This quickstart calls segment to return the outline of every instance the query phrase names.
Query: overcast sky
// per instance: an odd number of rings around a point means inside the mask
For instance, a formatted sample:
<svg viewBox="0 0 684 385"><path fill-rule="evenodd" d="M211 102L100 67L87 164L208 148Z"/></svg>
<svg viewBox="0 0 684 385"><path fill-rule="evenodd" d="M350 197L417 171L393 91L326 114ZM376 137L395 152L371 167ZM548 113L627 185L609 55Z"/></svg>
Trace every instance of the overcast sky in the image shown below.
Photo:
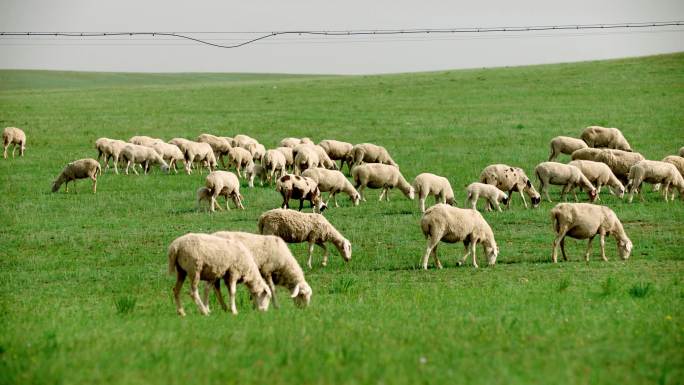
<svg viewBox="0 0 684 385"><path fill-rule="evenodd" d="M670 29L626 31L508 33L503 34L336 38L285 36L237 49L219 49L183 41L146 37L100 38L91 40L44 38L0 38L0 68L83 70L90 71L182 72L254 72L350 74L403 72L564 62L646 55L684 51L684 26ZM178 31L222 32L228 31L337 30L360 29L474 27L584 24L684 20L684 0L637 1L631 0L614 0L536 1L532 0L454 1L347 0L343 1L198 1L120 0L107 2L88 0L0 0L0 32L27 31ZM216 43L229 44L252 35L194 35L214 39Z"/></svg>

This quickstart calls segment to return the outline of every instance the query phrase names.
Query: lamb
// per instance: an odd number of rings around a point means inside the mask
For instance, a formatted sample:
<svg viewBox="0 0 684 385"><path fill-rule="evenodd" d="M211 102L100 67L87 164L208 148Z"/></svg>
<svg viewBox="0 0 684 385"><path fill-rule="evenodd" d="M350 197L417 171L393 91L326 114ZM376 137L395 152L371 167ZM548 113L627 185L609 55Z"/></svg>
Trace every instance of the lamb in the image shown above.
<svg viewBox="0 0 684 385"><path fill-rule="evenodd" d="M326 152L330 159L334 161L339 160L341 161L339 169L341 170L346 162L351 173L351 162L348 161L351 159L353 145L350 143L334 140L322 140L318 145Z"/></svg>
<svg viewBox="0 0 684 385"><path fill-rule="evenodd" d="M225 158L232 147L230 142L224 138L205 133L198 136L195 141L209 144L214 152L216 159L220 161L224 168L226 167Z"/></svg>
<svg viewBox="0 0 684 385"><path fill-rule="evenodd" d="M577 202L577 196L574 190L578 186L587 190L589 198L592 202L596 200L597 196L597 191L588 179L584 175L580 169L574 166L555 162L543 162L535 167L535 174L540 184L540 195L542 192L550 203L551 201L548 191L549 184L564 186L561 192L560 200L567 193L572 192Z"/></svg>
<svg viewBox="0 0 684 385"><path fill-rule="evenodd" d="M227 197L230 196L237 208L244 209L242 202L242 196L239 190L240 186L238 178L231 172L218 170L216 171L212 171L206 178L205 185L211 194L211 212L215 211L217 204L216 198L220 195L224 195L226 198L226 206L227 210L230 210ZM221 209L220 205L217 206Z"/></svg>
<svg viewBox="0 0 684 385"><path fill-rule="evenodd" d="M455 203L454 194L448 179L431 173L420 173L413 181L412 185L420 201L421 214L425 212L425 200L428 195L435 195L435 203L441 202L445 204L454 205Z"/></svg>
<svg viewBox="0 0 684 385"><path fill-rule="evenodd" d="M437 255L437 247L440 241L451 243L463 242L467 252L462 259L457 262L459 266L465 262L468 256L472 254L473 266L477 269L476 247L478 243L482 243L484 251L487 256L489 266L493 266L496 262L499 251L491 228L479 212L475 210L459 208L440 203L427 209L421 219L421 229L427 240L427 248L422 260L422 269L427 270L428 259L431 255L434 259L437 267L441 269L442 265Z"/></svg>
<svg viewBox="0 0 684 385"><path fill-rule="evenodd" d="M190 141L185 144L184 156L186 164L185 167L186 172L189 176L191 173L191 168L190 166L194 161L199 163L200 174L202 171L202 165L206 167L211 172L217 168L217 163L215 154L210 144Z"/></svg>
<svg viewBox="0 0 684 385"><path fill-rule="evenodd" d="M629 182L627 186L630 194L629 202L632 202L635 190L639 190L640 199L643 201L643 191L641 188L642 183L645 182L654 184L659 183L663 184L663 195L667 203L668 199L668 194L671 185L679 190L680 198L684 199L684 179L675 166L670 163L659 161L644 160L637 163L630 168L629 177ZM674 200L675 194L673 190L671 200Z"/></svg>
<svg viewBox="0 0 684 385"><path fill-rule="evenodd" d="M354 185L358 190L361 195L361 199L366 202L363 191L366 187L373 188L382 188L383 190L379 198L380 202L384 195L389 202L389 190L397 186L408 199L413 200L415 196L415 189L405 180L398 167L379 163L368 163L353 167L351 172Z"/></svg>
<svg viewBox="0 0 684 385"><path fill-rule="evenodd" d="M267 151L264 155L262 160L262 164L268 172L268 178L267 178L269 185L270 185L277 171L279 176L286 174L286 159L284 154L280 151L271 149Z"/></svg>
<svg viewBox="0 0 684 385"><path fill-rule="evenodd" d="M279 143L279 147L288 147L293 148L300 144L304 143L313 144L312 140L306 137L302 138L298 138L288 137L290 138L285 138L280 141Z"/></svg>
<svg viewBox="0 0 684 385"><path fill-rule="evenodd" d="M306 281L301 267L290 251L287 245L279 236L253 234L244 232L226 231L219 231L211 235L240 242L250 251L262 276L270 287L274 307L279 308L276 293L276 284L287 288L291 292L290 296L297 306L304 307L309 305L312 294L312 289ZM209 292L205 291L205 300Z"/></svg>
<svg viewBox="0 0 684 385"><path fill-rule="evenodd" d="M300 203L299 207L299 211L303 210L303 200L309 200L314 212L323 212L327 207L322 200L321 192L317 185L316 181L312 179L296 175L287 174L280 177L276 183L276 191L280 193L283 198L282 208L289 208L289 199L299 199Z"/></svg>
<svg viewBox="0 0 684 385"><path fill-rule="evenodd" d="M332 242L346 262L350 261L352 256L352 246L349 240L343 237L341 234L323 215L314 213L302 213L294 210L278 209L273 209L262 214L258 220L258 228L260 234L278 236L288 243L297 243L308 242L308 260L307 265L310 270L312 266L313 245L317 245L324 250L322 265L326 267L328 259L328 252L325 242Z"/></svg>
<svg viewBox="0 0 684 385"><path fill-rule="evenodd" d="M294 160L293 149L290 147L277 147L276 150L280 151L284 156L286 160L286 167L287 169L292 171L294 168Z"/></svg>
<svg viewBox="0 0 684 385"><path fill-rule="evenodd" d="M397 163L392 158L384 147L369 143L363 143L353 146L351 159L354 166L359 165L363 162L370 163L380 163L394 166L398 168Z"/></svg>
<svg viewBox="0 0 684 385"><path fill-rule="evenodd" d="M581 139L590 147L597 148L603 147L631 152L632 148L624 137L620 130L616 128L609 128L598 126L590 126L585 128L581 135Z"/></svg>
<svg viewBox="0 0 684 385"><path fill-rule="evenodd" d="M565 236L569 236L576 239L589 239L584 259L588 262L591 251L592 241L596 235L600 235L601 256L604 261L608 261L605 255L605 236L611 234L615 237L620 257L625 261L629 258L632 248L632 243L626 234L620 221L614 212L608 207L587 203L559 203L550 211L556 236L553 242L553 248L552 259L553 263L557 263L557 250L559 245L562 252L563 259L567 261L564 245Z"/></svg>
<svg viewBox="0 0 684 385"><path fill-rule="evenodd" d="M178 146L171 144L163 142L157 142L151 146L168 164L170 169L172 169L177 175L177 162L181 160L184 164L184 168L188 167L184 157L183 153Z"/></svg>
<svg viewBox="0 0 684 385"><path fill-rule="evenodd" d="M159 143L164 141L162 139L154 138L147 136L134 136L130 138L128 142L134 144L151 147L156 143Z"/></svg>
<svg viewBox="0 0 684 385"><path fill-rule="evenodd" d="M12 157L14 158L15 151L18 145L19 146L20 152L20 156L23 157L24 156L26 141L26 136L24 131L18 128L14 127L6 127L3 131L2 135L3 141L3 156L6 160L7 156L7 150L10 145L12 145Z"/></svg>
<svg viewBox="0 0 684 385"><path fill-rule="evenodd" d="M639 153L612 149L594 148L579 149L571 154L572 160L588 160L600 162L607 164L616 177L624 184L628 179L630 167L640 161L646 159Z"/></svg>
<svg viewBox="0 0 684 385"><path fill-rule="evenodd" d="M625 189L623 185L613 173L608 165L600 162L596 162L588 160L575 160L568 163L570 165L577 167L592 184L594 184L597 190L597 199L600 200L599 195L603 186L608 186L609 190L612 194L617 195L621 198L624 196Z"/></svg>
<svg viewBox="0 0 684 385"><path fill-rule="evenodd" d="M267 311L272 294L267 284L261 276L251 252L240 242L206 234L189 233L175 239L168 248L168 262L169 274L176 273L177 277L173 292L177 313L181 316L186 316L180 300L180 291L187 276L189 275L191 288L190 294L200 311L201 315L209 315L209 309L201 300L198 289L199 281L202 280L213 283L222 278L228 287L230 296L230 309L233 314L238 314L235 302L236 285L238 281L242 280L250 291L255 305L261 311ZM228 310L218 287L214 286L219 301L224 310Z"/></svg>
<svg viewBox="0 0 684 385"><path fill-rule="evenodd" d="M158 153L153 149L149 147L140 145L133 144L129 144L125 145L121 152L120 157L126 164L125 174L128 175L131 164L140 164L145 174L147 174L149 170L150 164L159 164L164 172L168 172L168 165ZM137 176L138 173L134 165L133 170Z"/></svg>
<svg viewBox="0 0 684 385"><path fill-rule="evenodd" d="M243 148L239 147L234 147L230 149L228 156L229 162L228 166L230 167L235 166L237 171L238 177L242 178L241 170L242 168L249 169L254 162L251 153Z"/></svg>
<svg viewBox="0 0 684 385"><path fill-rule="evenodd" d="M525 173L521 168L513 167L503 164L494 164L486 167L480 174L480 182L496 186L499 189L508 193L509 199L506 205L509 208L512 198L511 194L516 191L519 192L526 209L528 207L523 193L526 193L530 198L533 207L537 207L541 201L541 196L534 188L531 182Z"/></svg>
<svg viewBox="0 0 684 385"><path fill-rule="evenodd" d="M589 147L583 140L571 137L563 136L558 136L553 138L550 142L550 153L548 161L552 161L556 159L560 153L570 155L576 150Z"/></svg>
<svg viewBox="0 0 684 385"><path fill-rule="evenodd" d="M244 169L246 178L248 181L248 187L253 188L254 186L254 179L258 177L260 181L260 185L263 187L264 183L268 177L268 171L262 165L256 164L252 162L249 166Z"/></svg>
<svg viewBox="0 0 684 385"><path fill-rule="evenodd" d="M102 158L104 159L105 167L105 172L109 167L109 162L110 158L113 160L114 168L116 174L118 174L118 165L121 152L128 143L121 140L112 139L106 138L98 138L95 143L95 147L98 151L98 161Z"/></svg>
<svg viewBox="0 0 684 385"><path fill-rule="evenodd" d="M499 201L506 205L509 199L509 195L492 185L476 182L467 185L466 192L467 190L466 209L469 205L473 210L477 210L476 206L477 202L480 197L481 197L487 200L486 211L490 211L494 206L500 212L502 211L499 205Z"/></svg>
<svg viewBox="0 0 684 385"><path fill-rule="evenodd" d="M358 206L361 196L353 186L341 172L336 170L329 170L322 168L312 168L305 170L302 174L302 176L310 178L317 182L318 187L321 192L329 192L328 199L325 203L327 207L331 197L334 199L335 207L339 207L336 197L336 193L343 192L348 194L352 201L354 206Z"/></svg>
<svg viewBox="0 0 684 385"><path fill-rule="evenodd" d="M64 182L66 191L68 194L68 183L77 179L81 179L90 178L93 182L93 193L96 193L97 183L97 176L102 174L100 163L96 160L91 158L85 158L68 163L54 181L52 187L52 192L57 192L62 184Z"/></svg>

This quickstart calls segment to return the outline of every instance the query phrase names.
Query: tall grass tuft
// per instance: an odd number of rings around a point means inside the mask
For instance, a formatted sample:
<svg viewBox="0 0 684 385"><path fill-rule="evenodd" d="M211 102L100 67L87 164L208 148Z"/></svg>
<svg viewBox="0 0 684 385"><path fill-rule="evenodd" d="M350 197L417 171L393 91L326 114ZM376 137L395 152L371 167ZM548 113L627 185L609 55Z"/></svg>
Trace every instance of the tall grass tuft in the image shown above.
<svg viewBox="0 0 684 385"><path fill-rule="evenodd" d="M124 315L130 313L134 310L136 303L136 298L129 296L123 296L125 297L120 297L115 300L115 305L117 313Z"/></svg>
<svg viewBox="0 0 684 385"><path fill-rule="evenodd" d="M650 293L651 289L651 284L649 283L639 283L634 285L628 290L628 291L630 295L634 298L641 298L645 297Z"/></svg>

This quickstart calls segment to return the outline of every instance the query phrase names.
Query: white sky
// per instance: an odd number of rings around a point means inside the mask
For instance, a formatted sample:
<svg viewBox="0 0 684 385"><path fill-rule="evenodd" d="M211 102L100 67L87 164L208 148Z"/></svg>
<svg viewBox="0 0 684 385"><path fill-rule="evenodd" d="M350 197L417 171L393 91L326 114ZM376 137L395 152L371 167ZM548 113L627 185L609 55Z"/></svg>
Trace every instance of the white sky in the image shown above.
<svg viewBox="0 0 684 385"><path fill-rule="evenodd" d="M675 27L659 32L643 30L636 31L512 33L504 36L487 34L476 36L452 35L428 36L333 39L287 36L236 49L219 49L182 41L145 38L127 38L88 40L69 40L50 38L0 38L0 68L83 70L88 71L326 73L350 74L403 72L563 62L646 55L684 51L684 27ZM610 23L684 20L684 0L610 0L538 1L534 0L446 1L347 0L334 2L322 1L198 1L120 0L107 2L90 0L0 0L0 32L47 31L253 31L414 28L476 27ZM226 40L245 36L219 35Z"/></svg>

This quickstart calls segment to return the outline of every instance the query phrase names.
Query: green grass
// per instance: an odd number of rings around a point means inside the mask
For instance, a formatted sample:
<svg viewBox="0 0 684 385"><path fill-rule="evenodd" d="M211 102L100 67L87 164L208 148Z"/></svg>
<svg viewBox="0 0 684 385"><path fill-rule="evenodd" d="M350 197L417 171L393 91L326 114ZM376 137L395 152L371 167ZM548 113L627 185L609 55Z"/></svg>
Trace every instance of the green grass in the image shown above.
<svg viewBox="0 0 684 385"><path fill-rule="evenodd" d="M548 140L557 135L578 136L583 127L593 124L620 127L634 148L650 159L660 159L684 145L684 54L600 62L381 76L326 77L112 74L0 71L0 125L23 127L28 135L26 158L0 160L0 383L53 384L116 383L124 384L247 383L388 383L577 384L581 383L678 384L684 376L684 287L681 280L684 263L684 202L666 203L646 186L646 202L629 204L605 193L602 201L618 214L635 246L631 259L620 262L613 239L607 240L608 263L601 262L597 241L590 263L582 261L586 242L567 240L570 262L550 263L553 234L546 201L538 210L524 210L517 195L509 212L484 214L494 231L501 251L495 268L455 267L463 245L443 245L438 248L446 269L424 271L417 269L426 243L419 229L419 206L393 191L390 202L377 203L378 191L371 191L361 207L352 207L346 197L325 215L353 244L353 260L346 265L334 250L327 268L320 267L321 251L316 249L314 269L306 274L314 292L310 308L297 309L280 290L282 309L260 313L251 309L244 287L239 289L237 317L221 312L212 296L213 314L203 318L185 293L186 319L176 316L170 292L175 278L166 274L166 247L183 233L234 230L255 231L258 214L281 204L279 195L270 188L243 188L246 210L212 214L195 211L194 194L205 178L200 174L131 176L106 174L99 179L97 195L90 194L90 182L80 181L70 193L49 193L50 183L68 160L95 156L93 141L100 136L126 139L139 133L159 137L250 134L270 148L287 135L386 145L408 180L425 171L448 176L462 206L465 188L488 163L506 163L530 170L548 156ZM290 245L301 264L305 265L306 244Z"/></svg>

